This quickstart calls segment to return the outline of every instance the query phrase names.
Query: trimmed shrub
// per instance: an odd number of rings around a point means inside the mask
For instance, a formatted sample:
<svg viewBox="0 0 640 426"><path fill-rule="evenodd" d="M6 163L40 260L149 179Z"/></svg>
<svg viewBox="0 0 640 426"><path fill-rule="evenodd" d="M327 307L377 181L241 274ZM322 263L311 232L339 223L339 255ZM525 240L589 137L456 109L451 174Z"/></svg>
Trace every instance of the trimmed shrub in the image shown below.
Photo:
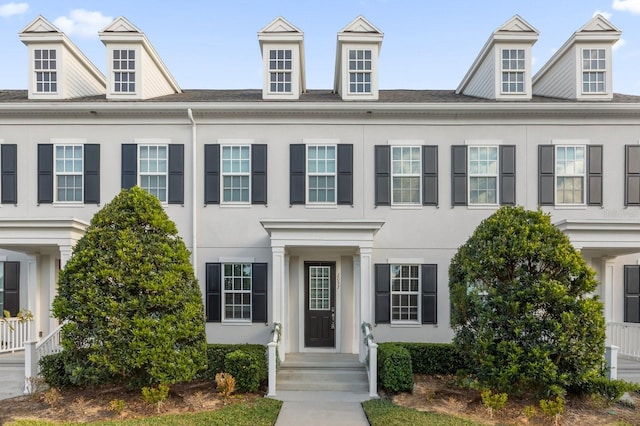
<svg viewBox="0 0 640 426"><path fill-rule="evenodd" d="M55 388L62 389L78 386L87 386L110 382L114 379L105 369L97 368L88 360L86 351L80 351L73 353L65 350L61 352L48 355L41 358L39 362L41 374L48 385Z"/></svg>
<svg viewBox="0 0 640 426"><path fill-rule="evenodd" d="M384 389L391 392L399 392L406 391L411 392L414 384L411 357L409 351L400 345L392 343L381 343L378 347L378 368L379 382Z"/></svg>
<svg viewBox="0 0 640 426"><path fill-rule="evenodd" d="M252 354L240 350L236 350L226 355L225 360L225 371L232 375L235 379L237 389L241 392L256 392L260 384L258 362Z"/></svg>
<svg viewBox="0 0 640 426"><path fill-rule="evenodd" d="M571 388L572 392L580 394L592 394L599 395L606 399L610 403L617 402L623 396L625 392L631 392L640 390L640 384L631 383L621 379L615 380L611 380L605 377L597 377L584 382L577 386Z"/></svg>
<svg viewBox="0 0 640 426"><path fill-rule="evenodd" d="M268 376L267 351L266 346L257 344L208 344L206 353L207 355L207 370L201 374L201 379L214 380L217 373L226 372L231 372L225 369L226 356L230 353L238 350L252 355L257 367L256 372L259 383L267 380Z"/></svg>
<svg viewBox="0 0 640 426"><path fill-rule="evenodd" d="M436 374L455 374L460 370L469 368L465 362L466 357L462 356L455 346L450 343L424 343L402 342L394 342L395 345L401 346L408 350L411 356L412 368L414 374L425 374L429 375Z"/></svg>

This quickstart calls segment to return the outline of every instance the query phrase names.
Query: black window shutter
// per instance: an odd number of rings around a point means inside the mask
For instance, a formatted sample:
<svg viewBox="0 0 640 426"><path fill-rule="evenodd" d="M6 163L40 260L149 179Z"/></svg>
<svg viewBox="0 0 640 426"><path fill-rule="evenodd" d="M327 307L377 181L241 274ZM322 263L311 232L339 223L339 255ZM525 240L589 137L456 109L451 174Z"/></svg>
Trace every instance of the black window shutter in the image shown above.
<svg viewBox="0 0 640 426"><path fill-rule="evenodd" d="M636 323L640 323L640 265L624 265L624 272L625 301L624 308L624 322Z"/></svg>
<svg viewBox="0 0 640 426"><path fill-rule="evenodd" d="M499 149L500 151L500 184L500 205L516 205L516 157L515 155L516 149L515 145L500 145Z"/></svg>
<svg viewBox="0 0 640 426"><path fill-rule="evenodd" d="M268 323L268 267L267 263L252 263L252 322L257 323Z"/></svg>
<svg viewBox="0 0 640 426"><path fill-rule="evenodd" d="M121 173L121 187L124 189L129 189L137 184L137 144L122 144Z"/></svg>
<svg viewBox="0 0 640 426"><path fill-rule="evenodd" d="M375 264L375 324L381 324L390 323L390 315L391 311L390 304L390 264Z"/></svg>
<svg viewBox="0 0 640 426"><path fill-rule="evenodd" d="M3 144L0 151L1 167L1 203L17 204L17 144Z"/></svg>
<svg viewBox="0 0 640 426"><path fill-rule="evenodd" d="M640 145L626 145L625 158L625 206L635 206L640 205Z"/></svg>
<svg viewBox="0 0 640 426"><path fill-rule="evenodd" d="M84 144L84 204L100 204L100 144Z"/></svg>
<svg viewBox="0 0 640 426"><path fill-rule="evenodd" d="M437 264L423 264L421 267L422 301L422 324L437 324Z"/></svg>
<svg viewBox="0 0 640 426"><path fill-rule="evenodd" d="M467 205L467 147L464 145L452 145L452 206L461 205Z"/></svg>
<svg viewBox="0 0 640 426"><path fill-rule="evenodd" d="M426 145L422 147L422 152L423 186L422 191L423 205L438 205L438 147L434 145L430 147Z"/></svg>
<svg viewBox="0 0 640 426"><path fill-rule="evenodd" d="M391 147L387 145L375 145L375 205L378 206L391 204L391 165L390 155Z"/></svg>
<svg viewBox="0 0 640 426"><path fill-rule="evenodd" d="M220 204L220 144L206 144L204 147L204 172L205 176L204 187L204 204Z"/></svg>
<svg viewBox="0 0 640 426"><path fill-rule="evenodd" d="M168 164L168 204L184 204L184 144L168 144L168 150L169 161Z"/></svg>
<svg viewBox="0 0 640 426"><path fill-rule="evenodd" d="M337 204L342 205L353 205L353 144L338 144L337 149Z"/></svg>
<svg viewBox="0 0 640 426"><path fill-rule="evenodd" d="M267 204L267 144L251 144L251 204Z"/></svg>
<svg viewBox="0 0 640 426"><path fill-rule="evenodd" d="M53 144L38 144L38 204L53 203Z"/></svg>
<svg viewBox="0 0 640 426"><path fill-rule="evenodd" d="M10 316L15 317L20 309L19 294L19 275L20 277L19 268L20 266L19 262L7 261L4 264L4 309L10 312Z"/></svg>
<svg viewBox="0 0 640 426"><path fill-rule="evenodd" d="M589 145L587 148L587 204L589 205L602 206L603 184L603 145Z"/></svg>
<svg viewBox="0 0 640 426"><path fill-rule="evenodd" d="M554 205L555 195L555 146L551 145L538 145L538 201L539 205Z"/></svg>
<svg viewBox="0 0 640 426"><path fill-rule="evenodd" d="M207 322L221 322L221 263L207 263L206 265L206 290L205 288L206 316Z"/></svg>
<svg viewBox="0 0 640 426"><path fill-rule="evenodd" d="M306 199L305 195L306 151L305 153L306 147L304 144L290 144L290 204L305 204Z"/></svg>

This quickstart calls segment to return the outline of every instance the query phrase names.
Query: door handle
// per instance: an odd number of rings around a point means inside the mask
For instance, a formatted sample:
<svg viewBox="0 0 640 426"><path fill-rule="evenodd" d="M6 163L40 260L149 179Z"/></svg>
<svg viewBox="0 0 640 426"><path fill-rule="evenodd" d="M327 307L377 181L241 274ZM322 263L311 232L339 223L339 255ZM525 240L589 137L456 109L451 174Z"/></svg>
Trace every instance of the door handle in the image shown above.
<svg viewBox="0 0 640 426"><path fill-rule="evenodd" d="M335 329L335 313L333 308L332 307L331 322L331 329Z"/></svg>

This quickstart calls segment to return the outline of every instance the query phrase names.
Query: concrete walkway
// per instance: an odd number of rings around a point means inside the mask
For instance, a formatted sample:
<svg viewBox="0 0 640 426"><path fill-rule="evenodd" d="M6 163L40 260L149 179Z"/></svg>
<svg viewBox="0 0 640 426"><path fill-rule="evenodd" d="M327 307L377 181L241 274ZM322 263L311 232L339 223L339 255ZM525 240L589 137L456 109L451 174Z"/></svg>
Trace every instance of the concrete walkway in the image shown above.
<svg viewBox="0 0 640 426"><path fill-rule="evenodd" d="M328 424L350 426L369 426L369 423L363 411L361 403L370 399L368 393L321 391L278 391L275 399L284 401L275 426L319 426Z"/></svg>
<svg viewBox="0 0 640 426"><path fill-rule="evenodd" d="M0 354L0 399L5 399L23 395L24 385L24 352L17 352L15 353Z"/></svg>

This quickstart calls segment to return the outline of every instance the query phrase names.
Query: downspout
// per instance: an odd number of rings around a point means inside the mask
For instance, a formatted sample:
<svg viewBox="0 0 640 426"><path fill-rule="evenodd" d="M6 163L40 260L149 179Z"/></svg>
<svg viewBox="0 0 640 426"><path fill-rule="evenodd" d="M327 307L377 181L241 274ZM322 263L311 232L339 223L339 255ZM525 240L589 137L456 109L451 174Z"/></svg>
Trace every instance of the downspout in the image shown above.
<svg viewBox="0 0 640 426"><path fill-rule="evenodd" d="M196 164L197 156L196 152L197 142L197 128L191 107L187 109L187 114L192 126L192 150L192 164L191 168L192 172L192 251L191 255L192 259L192 265L194 272L197 271L197 267L196 263L197 259L197 181Z"/></svg>

